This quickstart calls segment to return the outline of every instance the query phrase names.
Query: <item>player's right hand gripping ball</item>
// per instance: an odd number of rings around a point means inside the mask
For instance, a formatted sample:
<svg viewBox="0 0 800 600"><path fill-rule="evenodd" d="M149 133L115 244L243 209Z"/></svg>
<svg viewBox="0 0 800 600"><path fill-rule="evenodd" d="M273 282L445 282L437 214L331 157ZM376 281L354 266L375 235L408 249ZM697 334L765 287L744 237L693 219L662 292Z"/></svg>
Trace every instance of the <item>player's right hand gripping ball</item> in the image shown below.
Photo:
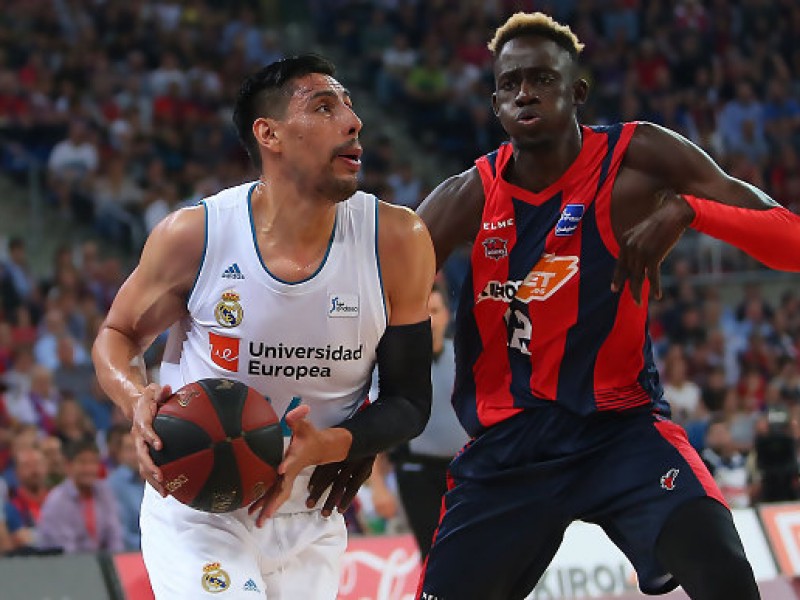
<svg viewBox="0 0 800 600"><path fill-rule="evenodd" d="M269 401L255 390L240 382L227 379L203 379L184 386L171 395L159 409L153 423L153 428L162 441L162 450L149 449L152 459L162 470L166 490L179 501L198 510L215 513L229 512L249 505L263 495L275 482L284 449L280 423Z"/></svg>

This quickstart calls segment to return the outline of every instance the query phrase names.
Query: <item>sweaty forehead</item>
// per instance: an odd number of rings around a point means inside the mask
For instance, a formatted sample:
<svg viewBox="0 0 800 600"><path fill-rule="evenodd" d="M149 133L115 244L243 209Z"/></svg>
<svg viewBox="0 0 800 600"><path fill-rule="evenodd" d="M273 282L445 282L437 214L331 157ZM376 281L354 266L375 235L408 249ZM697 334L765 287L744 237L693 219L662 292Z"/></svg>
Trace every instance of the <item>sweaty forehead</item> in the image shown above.
<svg viewBox="0 0 800 600"><path fill-rule="evenodd" d="M349 96L348 92L340 82L331 76L319 73L313 73L304 76L297 79L295 83L292 96L299 101L305 101L309 99L320 92L332 92L339 96Z"/></svg>
<svg viewBox="0 0 800 600"><path fill-rule="evenodd" d="M554 41L537 35L529 35L515 38L507 42L503 47L495 62L494 71L496 77L506 72L520 69L545 68L568 74L573 65L573 61L569 52Z"/></svg>

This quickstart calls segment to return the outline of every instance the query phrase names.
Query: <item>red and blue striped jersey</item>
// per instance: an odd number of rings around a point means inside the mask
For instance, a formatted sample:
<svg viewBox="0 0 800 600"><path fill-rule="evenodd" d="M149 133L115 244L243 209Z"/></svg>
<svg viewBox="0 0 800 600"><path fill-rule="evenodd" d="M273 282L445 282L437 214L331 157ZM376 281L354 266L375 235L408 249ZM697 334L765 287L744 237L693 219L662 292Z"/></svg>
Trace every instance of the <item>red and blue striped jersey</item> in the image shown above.
<svg viewBox="0 0 800 600"><path fill-rule="evenodd" d="M643 290L643 306L636 306L627 285L622 293L612 293L610 288L619 248L611 227L610 210L612 188L636 124L628 123L604 127L582 127L583 146L576 160L558 180L540 192L529 191L507 182L502 176L513 150L509 143L476 161L485 193L482 224L472 250L470 268L463 285L456 320L456 381L452 401L463 426L472 435L521 411L557 405L581 416L603 411L652 410L669 414L653 359L647 327L647 284Z"/></svg>

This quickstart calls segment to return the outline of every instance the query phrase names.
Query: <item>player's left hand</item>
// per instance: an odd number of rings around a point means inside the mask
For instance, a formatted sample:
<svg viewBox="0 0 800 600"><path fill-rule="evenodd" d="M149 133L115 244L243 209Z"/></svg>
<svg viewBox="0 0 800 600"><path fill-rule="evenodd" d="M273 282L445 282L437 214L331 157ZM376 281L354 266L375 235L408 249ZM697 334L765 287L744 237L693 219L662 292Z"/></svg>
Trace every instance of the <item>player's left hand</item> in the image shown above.
<svg viewBox="0 0 800 600"><path fill-rule="evenodd" d="M634 302L640 305L645 278L649 281L652 295L660 299L662 294L660 274L660 266L666 256L694 218L694 212L682 196L666 190L662 195L659 208L642 221L627 231L620 241L620 251L610 289L616 293L622 290L627 279Z"/></svg>
<svg viewBox="0 0 800 600"><path fill-rule="evenodd" d="M313 508L329 487L330 491L323 505L321 514L326 517L331 515L335 508L342 514L346 511L356 496L360 488L370 477L375 459L375 455L363 458L355 459L321 465L316 467L311 477L308 488L309 494L306 502L307 508Z"/></svg>
<svg viewBox="0 0 800 600"><path fill-rule="evenodd" d="M307 419L310 409L307 405L302 405L286 413L285 422L292 432L291 441L282 461L277 470L278 476L275 483L262 498L252 504L247 511L252 515L257 512L256 525L260 527L277 512L279 508L289 497L292 491L296 477L306 467L326 462L329 451L324 430L319 430Z"/></svg>

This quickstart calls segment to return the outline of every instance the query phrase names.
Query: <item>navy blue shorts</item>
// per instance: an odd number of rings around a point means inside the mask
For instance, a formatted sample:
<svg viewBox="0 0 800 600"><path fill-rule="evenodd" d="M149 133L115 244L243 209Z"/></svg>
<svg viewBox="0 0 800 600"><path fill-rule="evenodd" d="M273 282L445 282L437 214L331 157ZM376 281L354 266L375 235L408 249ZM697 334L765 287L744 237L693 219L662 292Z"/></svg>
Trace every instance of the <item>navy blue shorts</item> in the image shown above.
<svg viewBox="0 0 800 600"><path fill-rule="evenodd" d="M451 464L442 517L422 575L419 598L438 600L521 600L532 590L558 549L567 526L576 519L599 525L634 565L643 592L660 593L676 587L673 579L657 562L654 546L664 523L673 510L689 499L709 496L725 504L717 486L696 451L690 445L683 429L670 421L648 413L603 415L583 419L556 407L534 411L526 411L496 425L468 444Z"/></svg>

